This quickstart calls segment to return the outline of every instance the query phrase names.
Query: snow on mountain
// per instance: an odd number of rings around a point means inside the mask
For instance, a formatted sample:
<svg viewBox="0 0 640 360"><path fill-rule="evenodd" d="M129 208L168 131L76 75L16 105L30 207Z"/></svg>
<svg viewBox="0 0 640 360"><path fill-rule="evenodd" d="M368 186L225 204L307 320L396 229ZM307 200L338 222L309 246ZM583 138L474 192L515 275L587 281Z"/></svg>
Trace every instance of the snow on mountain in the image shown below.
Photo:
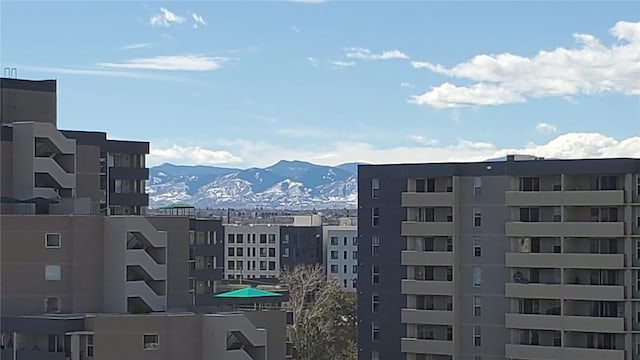
<svg viewBox="0 0 640 360"><path fill-rule="evenodd" d="M354 208L357 202L357 175L347 170L336 167L323 166L300 161L287 161L283 160L267 168L234 169L202 166L180 166L165 164L151 168L147 189L150 196L150 207L155 208L179 202L192 204L200 208L250 208L254 207L299 209L310 208Z"/></svg>

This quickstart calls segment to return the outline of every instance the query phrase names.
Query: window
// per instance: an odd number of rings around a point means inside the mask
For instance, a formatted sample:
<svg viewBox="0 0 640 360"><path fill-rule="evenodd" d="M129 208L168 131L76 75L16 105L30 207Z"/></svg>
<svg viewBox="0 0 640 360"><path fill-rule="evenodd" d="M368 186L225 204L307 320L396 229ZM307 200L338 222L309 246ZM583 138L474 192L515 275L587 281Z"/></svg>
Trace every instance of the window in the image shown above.
<svg viewBox="0 0 640 360"><path fill-rule="evenodd" d="M474 267L473 270L473 283L474 287L478 287L482 286L482 282L481 269L480 267Z"/></svg>
<svg viewBox="0 0 640 360"><path fill-rule="evenodd" d="M452 341L453 337L453 327L451 326L447 326L447 339L448 341Z"/></svg>
<svg viewBox="0 0 640 360"><path fill-rule="evenodd" d="M376 199L377 198L379 197L379 189L380 191L379 179L375 178L373 178L372 181L372 198Z"/></svg>
<svg viewBox="0 0 640 360"><path fill-rule="evenodd" d="M271 244L275 244L276 242L276 235L274 234L269 234L268 237L268 243Z"/></svg>
<svg viewBox="0 0 640 360"><path fill-rule="evenodd" d="M269 261L268 263L269 269L270 271L274 271L276 267L276 265L275 261Z"/></svg>
<svg viewBox="0 0 640 360"><path fill-rule="evenodd" d="M473 221L474 227L480 227L482 222L481 220L482 220L481 212L479 208L473 208Z"/></svg>
<svg viewBox="0 0 640 360"><path fill-rule="evenodd" d="M229 247L228 250L228 256L235 256L235 248L231 247Z"/></svg>
<svg viewBox="0 0 640 360"><path fill-rule="evenodd" d="M355 290L357 287L357 279L355 278L353 279L352 280L352 286Z"/></svg>
<svg viewBox="0 0 640 360"><path fill-rule="evenodd" d="M561 332L559 331L553 331L552 336L553 346L558 347L562 346L561 345Z"/></svg>
<svg viewBox="0 0 640 360"><path fill-rule="evenodd" d="M379 254L380 240L378 235L373 235L372 238L372 256L376 256Z"/></svg>
<svg viewBox="0 0 640 360"><path fill-rule="evenodd" d="M330 253L330 258L333 260L337 260L338 258L338 251L334 250L333 249Z"/></svg>
<svg viewBox="0 0 640 360"><path fill-rule="evenodd" d="M334 265L336 264L330 266L330 272L336 274L338 273L338 265Z"/></svg>
<svg viewBox="0 0 640 360"><path fill-rule="evenodd" d="M435 192L435 179L433 178L430 178L426 179L426 192Z"/></svg>
<svg viewBox="0 0 640 360"><path fill-rule="evenodd" d="M473 328L473 332L474 346L476 347L480 347L481 345L481 327L479 326L474 326Z"/></svg>
<svg viewBox="0 0 640 360"><path fill-rule="evenodd" d="M618 208L591 208L591 222L618 222Z"/></svg>
<svg viewBox="0 0 640 360"><path fill-rule="evenodd" d="M45 247L48 248L60 248L61 246L61 234L57 233L49 233L45 234Z"/></svg>
<svg viewBox="0 0 640 360"><path fill-rule="evenodd" d="M592 179L591 189L596 190L617 190L617 182L618 178L615 176L599 176Z"/></svg>
<svg viewBox="0 0 640 360"><path fill-rule="evenodd" d="M159 348L159 335L157 334L147 334L143 335L143 349L146 350L158 350Z"/></svg>
<svg viewBox="0 0 640 360"><path fill-rule="evenodd" d="M289 234L284 234L282 240L282 244L289 244L289 238L290 240ZM332 244L333 246L333 243Z"/></svg>
<svg viewBox="0 0 640 360"><path fill-rule="evenodd" d="M479 197L481 196L482 182L482 178L480 177L474 177L473 184L473 196L475 197Z"/></svg>
<svg viewBox="0 0 640 360"><path fill-rule="evenodd" d="M357 265L352 265L352 272L353 274L357 274Z"/></svg>
<svg viewBox="0 0 640 360"><path fill-rule="evenodd" d="M352 244L353 246L357 246L358 244L358 237L352 237Z"/></svg>
<svg viewBox="0 0 640 360"><path fill-rule="evenodd" d="M480 317L481 315L482 304L481 303L481 297L479 296L474 296L473 299L473 316L476 317Z"/></svg>
<svg viewBox="0 0 640 360"><path fill-rule="evenodd" d="M236 256L240 257L244 256L243 254L243 250L245 250L241 247L240 247L236 249Z"/></svg>
<svg viewBox="0 0 640 360"><path fill-rule="evenodd" d="M446 251L448 252L452 252L453 250L453 241L452 237L447 237L446 242Z"/></svg>
<svg viewBox="0 0 640 360"><path fill-rule="evenodd" d="M375 313L379 312L380 306L380 298L379 294L375 293L372 293L372 312Z"/></svg>
<svg viewBox="0 0 640 360"><path fill-rule="evenodd" d="M347 283L347 279L343 279L343 288L347 288L348 287Z"/></svg>
<svg viewBox="0 0 640 360"><path fill-rule="evenodd" d="M416 221L421 222L434 222L435 220L435 209L433 208L418 208L417 211L416 217Z"/></svg>
<svg viewBox="0 0 640 360"><path fill-rule="evenodd" d="M57 281L61 280L61 269L60 265L46 265L45 268L45 280L50 281Z"/></svg>
<svg viewBox="0 0 640 360"><path fill-rule="evenodd" d="M334 237L336 236L330 238L331 245L337 246L338 244L338 237Z"/></svg>
<svg viewBox="0 0 640 360"><path fill-rule="evenodd" d="M265 261L260 261L260 270L262 271L266 271L267 269L267 262Z"/></svg>
<svg viewBox="0 0 640 360"><path fill-rule="evenodd" d="M87 357L93 357L94 355L94 339L93 335L87 335L86 338L86 351Z"/></svg>
<svg viewBox="0 0 640 360"><path fill-rule="evenodd" d="M348 251L343 251L343 259L346 260L348 259Z"/></svg>
<svg viewBox="0 0 640 360"><path fill-rule="evenodd" d="M446 270L446 280L449 281L453 281L453 268L451 267L447 267Z"/></svg>
<svg viewBox="0 0 640 360"><path fill-rule="evenodd" d="M425 192L425 179L416 179L416 192Z"/></svg>
<svg viewBox="0 0 640 360"><path fill-rule="evenodd" d="M237 239L236 239L238 244L240 244L244 243L243 234L237 234Z"/></svg>
<svg viewBox="0 0 640 360"><path fill-rule="evenodd" d="M379 208L376 207L372 209L372 225L373 227L377 227L379 224L380 219Z"/></svg>
<svg viewBox="0 0 640 360"><path fill-rule="evenodd" d="M195 231L189 231L189 243L190 245L194 245L195 243Z"/></svg>
<svg viewBox="0 0 640 360"><path fill-rule="evenodd" d="M343 273L346 274L347 274L348 267L347 265L343 265Z"/></svg>
<svg viewBox="0 0 640 360"><path fill-rule="evenodd" d="M476 236L477 237L473 237L473 251L474 257L481 257L482 255L482 249L480 241L480 237Z"/></svg>
<svg viewBox="0 0 640 360"><path fill-rule="evenodd" d="M639 196L640 196L640 176L637 176L636 181L636 195Z"/></svg>
<svg viewBox="0 0 640 360"><path fill-rule="evenodd" d="M540 178L538 177L521 177L520 180L520 191L540 191Z"/></svg>
<svg viewBox="0 0 640 360"><path fill-rule="evenodd" d="M236 269L238 270L242 270L244 269L243 262L244 261L237 261L236 264Z"/></svg>
<svg viewBox="0 0 640 360"><path fill-rule="evenodd" d="M636 221L636 227L640 227L640 207L636 207L635 209Z"/></svg>
<svg viewBox="0 0 640 360"><path fill-rule="evenodd" d="M269 257L275 257L276 255L275 251L277 250L274 248L270 248L269 247L268 252Z"/></svg>
<svg viewBox="0 0 640 360"><path fill-rule="evenodd" d="M235 234L228 234L228 243L235 243Z"/></svg>
<svg viewBox="0 0 640 360"><path fill-rule="evenodd" d="M259 236L259 240L261 244L266 244L267 242L267 234L260 234Z"/></svg>
<svg viewBox="0 0 640 360"><path fill-rule="evenodd" d="M553 222L561 222L562 220L562 209L559 207L554 207L553 210L553 219L552 217Z"/></svg>
<svg viewBox="0 0 640 360"><path fill-rule="evenodd" d="M45 298L44 308L44 312L47 313L57 313L61 311L60 300L60 298L56 297L49 297Z"/></svg>
<svg viewBox="0 0 640 360"><path fill-rule="evenodd" d="M267 248L263 247L262 246L259 250L259 256L262 257L267 257Z"/></svg>
<svg viewBox="0 0 640 360"><path fill-rule="evenodd" d="M540 220L540 209L538 208L520 208L520 221L523 222L539 222Z"/></svg>
<svg viewBox="0 0 640 360"><path fill-rule="evenodd" d="M375 284L379 284L379 266L377 265L372 265L372 283Z"/></svg>
<svg viewBox="0 0 640 360"><path fill-rule="evenodd" d="M343 237L343 245L346 246L347 246L348 242L347 238L348 239L345 235L345 237Z"/></svg>
<svg viewBox="0 0 640 360"><path fill-rule="evenodd" d="M379 352L375 350L374 349L371 353L371 360L380 360L379 356Z"/></svg>
<svg viewBox="0 0 640 360"><path fill-rule="evenodd" d="M352 251L352 258L353 260L357 260L358 256L357 258L357 251Z"/></svg>
<svg viewBox="0 0 640 360"><path fill-rule="evenodd" d="M379 341L380 335L380 329L379 325L377 321L373 321L371 327L372 325L372 341Z"/></svg>
<svg viewBox="0 0 640 360"><path fill-rule="evenodd" d="M286 247L284 249L283 247L283 252L282 257L289 257L289 249L290 248Z"/></svg>

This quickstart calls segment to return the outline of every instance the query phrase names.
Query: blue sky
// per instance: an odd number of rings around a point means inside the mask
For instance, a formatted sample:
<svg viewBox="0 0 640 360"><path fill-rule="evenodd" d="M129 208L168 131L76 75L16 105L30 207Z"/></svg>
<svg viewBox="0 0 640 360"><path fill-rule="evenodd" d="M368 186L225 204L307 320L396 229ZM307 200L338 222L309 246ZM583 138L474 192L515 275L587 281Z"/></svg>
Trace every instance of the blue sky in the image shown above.
<svg viewBox="0 0 640 360"><path fill-rule="evenodd" d="M3 2L1 8L1 67L16 67L22 79L58 79L58 122L60 128L108 131L110 137L151 141L149 163L208 164L239 167L264 166L286 158L331 165L358 160L372 163L476 160L517 152L551 157L640 156L640 6L638 2L331 2Z"/></svg>

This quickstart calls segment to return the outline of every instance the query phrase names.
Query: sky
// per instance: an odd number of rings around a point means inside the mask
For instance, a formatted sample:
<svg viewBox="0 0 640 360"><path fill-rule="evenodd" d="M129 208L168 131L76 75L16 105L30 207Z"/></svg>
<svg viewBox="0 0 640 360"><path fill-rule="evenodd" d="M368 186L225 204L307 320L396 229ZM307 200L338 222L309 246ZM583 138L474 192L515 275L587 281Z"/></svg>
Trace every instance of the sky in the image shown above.
<svg viewBox="0 0 640 360"><path fill-rule="evenodd" d="M109 138L151 141L147 164L200 164L244 168L270 165L282 159L333 165L349 162L388 163L474 161L515 153L564 158L605 157L640 157L640 2L406 1L298 1L169 2L100 1L3 1L0 5L0 65L17 69L20 79L58 79L58 128L108 132Z"/></svg>

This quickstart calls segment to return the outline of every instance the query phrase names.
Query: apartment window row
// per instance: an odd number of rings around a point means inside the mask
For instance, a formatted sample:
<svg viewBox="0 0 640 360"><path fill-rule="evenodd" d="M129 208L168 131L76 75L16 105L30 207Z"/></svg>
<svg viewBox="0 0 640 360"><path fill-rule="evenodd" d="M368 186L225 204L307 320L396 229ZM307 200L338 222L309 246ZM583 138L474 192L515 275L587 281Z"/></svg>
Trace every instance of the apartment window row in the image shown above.
<svg viewBox="0 0 640 360"><path fill-rule="evenodd" d="M415 192L421 193L428 192L436 192L436 178L420 178L415 180ZM452 192L453 190L450 179L448 179L446 186L446 192Z"/></svg>
<svg viewBox="0 0 640 360"><path fill-rule="evenodd" d="M339 251L335 250L332 250L330 253L330 259L333 260L338 260L339 258L338 253L339 255ZM349 251L343 251L343 260L348 260L349 258ZM357 251L351 251L351 259L356 260L357 258Z"/></svg>
<svg viewBox="0 0 640 360"><path fill-rule="evenodd" d="M259 266L259 270L264 271L276 271L276 261L246 261L246 266L247 264L246 270L257 270L256 264L260 265ZM245 270L244 266L245 262L240 260L240 261L229 260L227 263L227 270Z"/></svg>
<svg viewBox="0 0 640 360"><path fill-rule="evenodd" d="M436 208L417 208L415 214L415 221L420 222L430 222L441 221L436 219ZM452 210L451 208L447 208L446 222L453 222L453 217Z"/></svg>
<svg viewBox="0 0 640 360"><path fill-rule="evenodd" d="M246 234L246 242L249 243L271 244L275 244L277 239L276 234L257 234L260 236L256 237L256 234ZM235 243L240 244L245 242L245 234L237 234L229 233L227 236L227 243L231 244ZM288 234L285 235L288 244L289 237Z"/></svg>
<svg viewBox="0 0 640 360"><path fill-rule="evenodd" d="M442 238L438 239L431 237L418 237L414 239L414 251L428 251L426 252L434 251L440 251L453 252L453 241L452 237L446 237L444 241L444 248L442 248L443 242ZM436 246L439 244L441 246ZM440 250L435 250L439 248Z"/></svg>
<svg viewBox="0 0 640 360"><path fill-rule="evenodd" d="M339 244L339 237L335 236L332 236L330 239L330 244L333 246L338 246ZM352 237L351 241L351 245L353 246L357 246L357 237ZM348 246L348 238L349 237L345 236L343 238L343 246Z"/></svg>
<svg viewBox="0 0 640 360"><path fill-rule="evenodd" d="M258 253L259 257L276 257L276 248L274 247L266 248L261 246ZM244 248L240 247L235 248L230 246L227 250L228 256L232 256L241 257L245 256ZM256 248L247 248L246 256L251 257L251 256L256 257Z"/></svg>
<svg viewBox="0 0 640 360"><path fill-rule="evenodd" d="M415 295L415 310L441 310L452 311L453 309L452 296L444 296L422 295ZM442 306L443 301L446 306L443 310ZM435 298L439 298L438 300ZM438 306L435 305L438 304Z"/></svg>
<svg viewBox="0 0 640 360"><path fill-rule="evenodd" d="M414 266L414 280L431 281L437 280L435 275L436 271L436 267L432 266ZM453 281L453 267L444 267L446 270L445 281Z"/></svg>
<svg viewBox="0 0 640 360"><path fill-rule="evenodd" d="M190 245L213 245L217 244L217 231L195 231L193 230L189 232L189 241Z"/></svg>
<svg viewBox="0 0 640 360"><path fill-rule="evenodd" d="M217 258L214 256L196 256L193 261L190 261L191 269L195 269L199 270L204 269L216 269L217 267Z"/></svg>
<svg viewBox="0 0 640 360"><path fill-rule="evenodd" d="M339 265L335 264L331 264L333 265L330 265L330 273L334 274L338 274L339 272ZM352 265L351 268L351 273L353 274L357 274L357 265ZM344 274L348 274L348 269L349 269L348 265L343 265L343 269L342 273Z"/></svg>

